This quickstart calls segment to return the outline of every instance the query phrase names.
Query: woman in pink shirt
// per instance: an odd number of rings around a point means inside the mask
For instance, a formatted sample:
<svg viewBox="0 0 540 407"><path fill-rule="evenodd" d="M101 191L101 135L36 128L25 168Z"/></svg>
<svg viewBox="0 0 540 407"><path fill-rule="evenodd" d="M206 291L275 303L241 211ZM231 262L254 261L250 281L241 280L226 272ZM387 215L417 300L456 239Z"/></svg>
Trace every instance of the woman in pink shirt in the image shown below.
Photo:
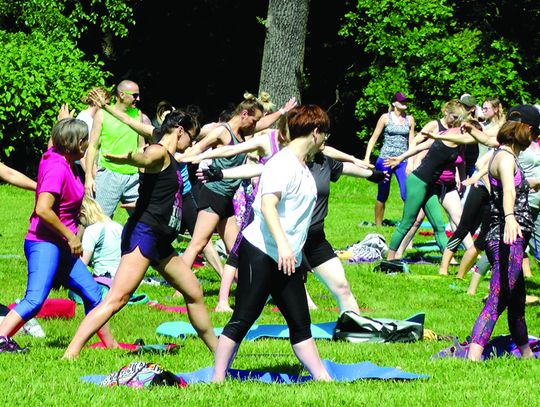
<svg viewBox="0 0 540 407"><path fill-rule="evenodd" d="M74 162L82 158L88 142L88 128L82 120L67 118L56 123L52 131L52 146L42 156L38 170L35 204L34 210L30 218L30 226L24 242L24 249L28 264L28 281L25 297L6 317L0 325L0 352L21 350L11 338L26 322L37 314L48 296L55 279L78 294L83 300L86 314L101 302L101 290L80 258L82 251L81 242L77 236L78 215L84 194L84 186L74 170ZM104 343L109 347L118 346L110 334L109 328L105 325L98 334Z"/></svg>

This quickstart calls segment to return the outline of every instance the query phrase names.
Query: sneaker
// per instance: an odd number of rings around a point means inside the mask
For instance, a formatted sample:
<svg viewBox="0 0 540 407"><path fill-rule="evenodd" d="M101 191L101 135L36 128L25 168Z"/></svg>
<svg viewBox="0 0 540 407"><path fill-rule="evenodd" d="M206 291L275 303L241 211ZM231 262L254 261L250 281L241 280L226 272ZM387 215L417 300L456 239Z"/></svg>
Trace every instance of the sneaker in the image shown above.
<svg viewBox="0 0 540 407"><path fill-rule="evenodd" d="M22 348L11 338L6 336L0 336L0 353L24 353L28 352L28 347Z"/></svg>

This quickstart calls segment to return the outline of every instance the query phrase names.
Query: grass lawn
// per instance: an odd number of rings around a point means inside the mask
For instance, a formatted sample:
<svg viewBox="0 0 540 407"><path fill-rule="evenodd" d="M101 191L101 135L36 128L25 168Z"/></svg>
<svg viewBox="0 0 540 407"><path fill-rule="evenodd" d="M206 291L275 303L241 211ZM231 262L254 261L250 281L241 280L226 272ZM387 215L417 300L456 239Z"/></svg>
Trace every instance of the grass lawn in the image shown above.
<svg viewBox="0 0 540 407"><path fill-rule="evenodd" d="M312 383L304 385L269 385L253 382L228 382L223 385L193 385L185 389L159 388L140 390L125 388L104 388L82 382L80 376L95 374L107 374L135 360L155 361L174 372L188 372L212 365L213 358L199 339L178 340L179 352L173 355L131 355L121 350L84 350L79 360L68 362L59 359L83 317L82 306L78 305L76 318L69 320L40 320L48 337L41 339L21 335L15 338L21 345L30 347L30 353L23 355L0 354L0 405L166 405L170 403L185 405L350 405L423 405L428 406L457 405L504 405L531 406L540 405L536 379L540 374L540 362L506 358L480 363L471 363L461 360L429 360L432 356L451 342L423 341L410 344L355 344L326 341L317 341L322 358L342 363L369 361L382 366L398 366L407 371L428 374L429 379L404 382L382 381L358 381L354 383ZM436 265L412 265L411 274L393 276L374 273L371 264L345 265L349 281L361 307L370 309L364 314L376 317L404 318L421 311L426 313L426 327L438 333L455 335L462 339L469 335L482 306L481 298L487 293L488 281L483 281L475 297L465 294L468 282L455 282L453 277L439 277ZM22 246L33 204L33 194L8 186L0 186L0 243L0 303L8 304L24 296L27 271ZM335 248L342 248L363 238L368 233L380 231L389 241L393 228L358 227L359 222L373 219L373 206L376 188L372 183L344 178L332 188L330 211L326 224L326 235ZM169 338L157 336L154 331L161 322L176 320L187 321L187 315L166 313L144 305L129 305L111 320L113 332L119 341L128 343L142 337L147 344L172 342ZM301 369L287 341L277 340L243 342L233 367L243 369L285 371L299 374ZM307 284L313 299L321 309L312 311L312 322L334 321L338 312L329 310L337 305L328 291L311 275ZM214 272L204 269L197 274L203 286L208 308L214 308L220 281ZM137 290L164 304L183 305L172 298L173 291L170 287L144 285ZM395 220L400 219L402 204L394 184L385 217ZM527 308L529 335L540 335L539 307L532 305ZM527 281L528 294L540 295L540 271L533 264L533 278ZM284 320L268 306L259 323L280 323ZM222 326L228 321L229 315L211 313L214 326ZM494 335L508 333L505 314L496 326ZM61 290L51 292L51 297L67 297L67 292ZM125 221L125 213L120 211L116 220Z"/></svg>

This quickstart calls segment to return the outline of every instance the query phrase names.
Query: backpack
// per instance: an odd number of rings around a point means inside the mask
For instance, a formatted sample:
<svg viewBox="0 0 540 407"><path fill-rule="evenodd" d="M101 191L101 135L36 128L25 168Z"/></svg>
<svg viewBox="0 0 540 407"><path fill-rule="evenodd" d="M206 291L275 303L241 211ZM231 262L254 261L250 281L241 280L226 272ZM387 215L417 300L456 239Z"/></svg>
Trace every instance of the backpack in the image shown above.
<svg viewBox="0 0 540 407"><path fill-rule="evenodd" d="M393 260L381 260L379 264L374 267L373 271L380 272L388 274L405 273L409 273L409 270L407 264L403 262L399 259L395 259Z"/></svg>
<svg viewBox="0 0 540 407"><path fill-rule="evenodd" d="M425 314L417 314L405 320L397 320L384 318L376 319L362 316L353 311L345 311L340 316L336 324L333 336L333 340L346 340L350 342L413 342L422 339L424 327Z"/></svg>
<svg viewBox="0 0 540 407"><path fill-rule="evenodd" d="M187 383L184 379L175 375L171 372L163 369L159 364L143 362L137 362L132 362L107 376L100 384L107 387L120 386L126 386L136 388L145 388L156 385L161 386L187 387Z"/></svg>

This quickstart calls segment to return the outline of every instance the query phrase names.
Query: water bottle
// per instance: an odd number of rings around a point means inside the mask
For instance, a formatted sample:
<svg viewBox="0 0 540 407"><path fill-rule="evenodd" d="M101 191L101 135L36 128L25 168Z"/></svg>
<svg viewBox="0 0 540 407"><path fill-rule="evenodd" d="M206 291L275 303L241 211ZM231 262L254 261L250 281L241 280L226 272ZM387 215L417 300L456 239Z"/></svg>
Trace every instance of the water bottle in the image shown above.
<svg viewBox="0 0 540 407"><path fill-rule="evenodd" d="M44 331L39 323L36 318L32 318L23 325L23 331L28 334L34 337L43 338L47 335L45 333Z"/></svg>

